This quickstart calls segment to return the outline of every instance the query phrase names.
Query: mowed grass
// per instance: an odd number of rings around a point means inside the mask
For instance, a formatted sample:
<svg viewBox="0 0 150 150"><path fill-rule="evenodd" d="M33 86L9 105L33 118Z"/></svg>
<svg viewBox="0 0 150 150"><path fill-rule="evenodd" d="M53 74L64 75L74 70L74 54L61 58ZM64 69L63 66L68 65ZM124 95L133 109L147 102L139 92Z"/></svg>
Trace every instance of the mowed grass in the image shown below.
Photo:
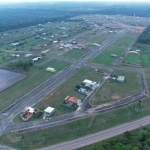
<svg viewBox="0 0 150 150"><path fill-rule="evenodd" d="M140 75L138 73L132 72L115 71L112 73L116 75L116 76L121 75L125 76L125 82L123 83L116 81L115 81L111 79L106 80L106 82L104 84L98 91L90 102L90 103L94 105L98 105L119 100L126 97L136 93L143 89L141 87L141 82Z"/></svg>
<svg viewBox="0 0 150 150"><path fill-rule="evenodd" d="M94 63L103 64L109 65L113 63L117 58L112 57L109 55L114 54L118 55L122 54L122 53L124 50L124 48L120 47L113 46L109 46L108 49L107 47L105 51L104 51L96 57L90 62Z"/></svg>
<svg viewBox="0 0 150 150"><path fill-rule="evenodd" d="M132 41L134 38L135 37L130 34L125 34L124 36L119 39L119 40L112 44L115 46L124 47L125 49L125 47L129 46L129 45Z"/></svg>
<svg viewBox="0 0 150 150"><path fill-rule="evenodd" d="M140 63L145 67L150 64L150 53L149 48L150 50L150 45L146 44L136 43L133 47L132 49L134 50L138 49L141 50L140 54L139 55L133 54L132 55L130 54L127 55L123 61L125 62L136 63Z"/></svg>
<svg viewBox="0 0 150 150"><path fill-rule="evenodd" d="M115 110L98 115L96 117L93 122L92 128L90 131L88 128L90 122L92 118L93 117L89 117L78 121L76 121L62 125L41 130L25 133L19 134L16 132L7 133L1 136L0 138L0 142L1 144L10 146L22 150L39 148L44 147L58 143L70 140L76 139L80 137L84 136L104 130L114 126L135 120L139 119L145 116L150 115L150 110L149 112L150 106L150 98L146 98L148 99L143 100L140 106L139 107L139 102L136 102L131 105L127 107L125 107ZM139 111L138 113L137 113L134 108L136 107Z"/></svg>
<svg viewBox="0 0 150 150"><path fill-rule="evenodd" d="M124 58L123 62L129 63L127 62L132 63L141 64L141 57L139 53L139 55L137 54L128 53L126 57Z"/></svg>
<svg viewBox="0 0 150 150"><path fill-rule="evenodd" d="M85 54L89 51L87 50L70 50L67 52L63 54L65 55L61 55L64 57L68 59L78 60L79 59Z"/></svg>
<svg viewBox="0 0 150 150"><path fill-rule="evenodd" d="M37 86L51 77L64 68L69 65L71 64L66 62L53 60L41 66L35 66L31 67L29 72L28 73L28 77L23 80L17 83L0 93L0 103L1 103L0 107L0 111L1 111L11 104L16 101L23 96L32 90ZM54 73L46 72L46 68L48 67L54 67L57 71Z"/></svg>

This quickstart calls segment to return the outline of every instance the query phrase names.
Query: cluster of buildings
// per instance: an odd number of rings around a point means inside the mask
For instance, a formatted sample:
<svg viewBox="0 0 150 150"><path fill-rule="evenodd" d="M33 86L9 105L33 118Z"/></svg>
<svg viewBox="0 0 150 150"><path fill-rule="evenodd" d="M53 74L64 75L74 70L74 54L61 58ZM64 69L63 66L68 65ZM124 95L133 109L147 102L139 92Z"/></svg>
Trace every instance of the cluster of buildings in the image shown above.
<svg viewBox="0 0 150 150"><path fill-rule="evenodd" d="M47 119L48 118L54 113L55 109L53 107L49 107L49 106L43 111L45 112L43 112L37 108L27 107L24 112L22 112L20 116L23 121L27 121L33 117L34 118L38 118L43 115L43 119Z"/></svg>
<svg viewBox="0 0 150 150"><path fill-rule="evenodd" d="M133 50L135 51L131 50L127 53L137 54L140 54L140 50L136 49L138 50Z"/></svg>

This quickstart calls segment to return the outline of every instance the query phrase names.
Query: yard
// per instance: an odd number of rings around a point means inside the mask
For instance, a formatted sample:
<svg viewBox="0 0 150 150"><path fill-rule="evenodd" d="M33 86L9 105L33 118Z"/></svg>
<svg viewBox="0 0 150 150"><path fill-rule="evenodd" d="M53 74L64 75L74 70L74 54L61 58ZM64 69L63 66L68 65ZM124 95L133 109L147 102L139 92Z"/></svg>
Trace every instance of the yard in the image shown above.
<svg viewBox="0 0 150 150"><path fill-rule="evenodd" d="M115 71L111 74L117 75L115 76L121 75L125 76L125 82L123 83L119 82L115 80L110 79L106 80L106 82L104 84L98 91L90 102L93 105L98 105L111 102L116 101L131 95L136 93L140 91L141 89L141 82L140 75L138 73L132 72Z"/></svg>

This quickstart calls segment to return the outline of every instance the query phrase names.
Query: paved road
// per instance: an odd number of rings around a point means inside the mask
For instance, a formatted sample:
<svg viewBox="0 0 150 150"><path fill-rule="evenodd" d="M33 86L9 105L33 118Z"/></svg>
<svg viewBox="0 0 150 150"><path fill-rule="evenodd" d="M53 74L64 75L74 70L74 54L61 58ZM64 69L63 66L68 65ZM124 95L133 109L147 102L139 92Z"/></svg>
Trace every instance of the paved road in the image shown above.
<svg viewBox="0 0 150 150"><path fill-rule="evenodd" d="M109 138L122 134L127 131L130 131L138 128L142 126L144 126L150 124L150 116L137 120L132 122L117 126L116 127L101 131L94 134L93 134L83 137L70 141L58 144L44 148L38 149L39 150L72 150L89 145L97 142L102 141Z"/></svg>

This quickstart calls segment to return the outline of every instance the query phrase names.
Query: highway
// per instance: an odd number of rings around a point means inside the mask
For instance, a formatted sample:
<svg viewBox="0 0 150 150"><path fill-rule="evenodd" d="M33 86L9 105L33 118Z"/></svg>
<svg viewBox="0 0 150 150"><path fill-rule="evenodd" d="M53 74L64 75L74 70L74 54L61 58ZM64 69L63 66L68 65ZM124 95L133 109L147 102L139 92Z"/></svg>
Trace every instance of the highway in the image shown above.
<svg viewBox="0 0 150 150"><path fill-rule="evenodd" d="M37 149L40 150L72 150L86 146L97 142L102 141L107 139L124 133L124 132L133 130L142 127L140 126L145 126L149 124L150 124L150 116L137 120L129 123L128 123L111 128L98 132L97 133L82 137L71 141L65 142L51 146L45 148Z"/></svg>

